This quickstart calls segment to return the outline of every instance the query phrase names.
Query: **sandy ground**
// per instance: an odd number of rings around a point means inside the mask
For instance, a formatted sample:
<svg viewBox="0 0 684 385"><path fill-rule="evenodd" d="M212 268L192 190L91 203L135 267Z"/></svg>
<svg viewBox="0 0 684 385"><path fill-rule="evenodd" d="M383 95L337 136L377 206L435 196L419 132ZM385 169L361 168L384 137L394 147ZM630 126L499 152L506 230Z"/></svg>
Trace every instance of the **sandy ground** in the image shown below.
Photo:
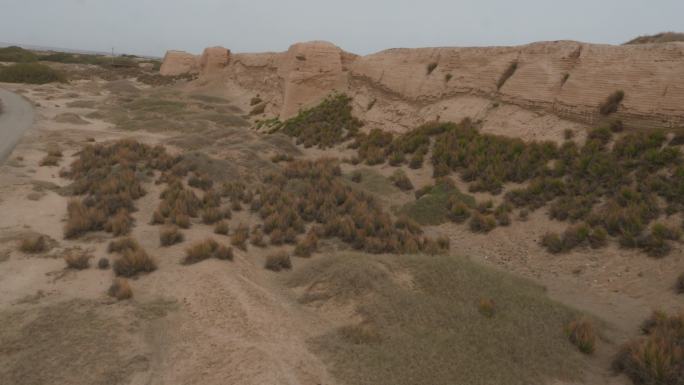
<svg viewBox="0 0 684 385"><path fill-rule="evenodd" d="M26 133L7 162L0 169L0 289L0 340L10 348L0 347L0 354L11 352L10 359L0 359L0 371L8 374L11 383L34 384L113 384L335 384L322 361L310 350L306 341L331 329L330 319L296 303L294 294L282 286L276 274L262 269L266 251L250 247L247 253L237 249L234 262L210 260L189 267L178 264L187 245L210 235L226 244L229 240L212 234L211 227L196 223L186 233L186 242L167 248L159 248L158 227L148 224L162 187L146 184L147 195L136 202L134 237L156 258L160 270L132 281L134 300L117 302L105 295L114 273L93 268L78 272L65 270L61 257L66 248L77 247L90 250L96 259L109 256L105 249L110 236L95 233L77 241L63 240L62 232L67 199L57 191L70 182L58 176L89 137L99 141L130 137L149 144L165 143L171 152L180 151L177 132L122 131L99 119L84 118L85 124L55 122L57 116L69 112L85 117L93 108L66 106L75 100L101 102L109 95L104 82L81 81L66 85L31 86L1 85L34 101L37 121ZM496 229L488 235L471 234L466 227L449 224L433 227L429 232L449 235L456 254L539 281L547 287L550 297L605 320L606 327L596 360L587 375L587 384L625 384L625 378L611 376L608 367L612 349L637 333L638 324L653 309L680 310L683 304L671 288L677 275L684 271L684 251L679 243L669 257L657 260L612 246L599 251L581 250L558 256L547 255L537 243L544 232L563 226L548 219L542 209L532 214L527 223ZM242 156L263 151L263 143L247 128L239 128L219 138L223 150L212 147L215 156L228 156L233 145L248 143L250 147ZM45 234L56 241L50 252L37 256L17 252L18 239L32 233ZM39 167L48 145L58 145L66 155L58 167ZM432 183L432 171L427 162L425 168L408 172L415 187ZM409 192L383 197L389 208L412 199ZM304 150L304 157L331 156L349 157L349 152ZM244 210L231 219L231 228L240 222L250 223L253 219ZM393 167L372 167L383 175L391 175ZM112 348L105 352L96 348L104 344ZM77 339L58 338L65 333Z"/></svg>

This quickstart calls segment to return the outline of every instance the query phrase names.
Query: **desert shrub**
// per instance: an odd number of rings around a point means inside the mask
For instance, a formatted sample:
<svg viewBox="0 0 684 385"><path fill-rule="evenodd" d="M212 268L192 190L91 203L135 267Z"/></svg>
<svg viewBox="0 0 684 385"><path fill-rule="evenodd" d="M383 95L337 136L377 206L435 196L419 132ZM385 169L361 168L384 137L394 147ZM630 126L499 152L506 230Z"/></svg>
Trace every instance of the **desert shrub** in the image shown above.
<svg viewBox="0 0 684 385"><path fill-rule="evenodd" d="M159 233L160 241L161 246L170 246L179 243L183 242L184 238L183 233L179 231L178 227L172 226L161 228Z"/></svg>
<svg viewBox="0 0 684 385"><path fill-rule="evenodd" d="M401 169L397 169L390 177L390 179L394 185L403 191L413 190L413 185L407 175Z"/></svg>
<svg viewBox="0 0 684 385"><path fill-rule="evenodd" d="M316 146L320 148L328 148L356 135L362 124L359 120L352 116L351 98L343 94L336 94L329 96L318 105L312 108L300 111L298 115L282 123L280 130L287 135L297 138L297 143L302 144L306 147Z"/></svg>
<svg viewBox="0 0 684 385"><path fill-rule="evenodd" d="M230 260L232 261L234 256L233 253L233 249L224 245L219 245L217 249L216 249L214 253L214 257L220 260Z"/></svg>
<svg viewBox="0 0 684 385"><path fill-rule="evenodd" d="M494 217L490 215L485 215L475 212L472 216L469 222L469 227L472 232L479 233L488 233L496 227L496 221Z"/></svg>
<svg viewBox="0 0 684 385"><path fill-rule="evenodd" d="M607 238L608 234L603 227L593 227L589 233L588 237L589 243L592 248L597 249L603 247L607 244Z"/></svg>
<svg viewBox="0 0 684 385"><path fill-rule="evenodd" d="M422 168L424 160L424 156L422 152L417 152L412 155L410 160L409 163L409 167L412 169L418 169Z"/></svg>
<svg viewBox="0 0 684 385"><path fill-rule="evenodd" d="M35 63L18 63L4 67L0 67L0 82L36 84L44 84L54 82L66 82L66 79L63 74L43 64Z"/></svg>
<svg viewBox="0 0 684 385"><path fill-rule="evenodd" d="M146 177L140 170L167 170L178 161L169 156L161 146L151 147L132 140L121 140L104 144L88 144L78 153L78 157L70 166L64 176L74 180L67 190L74 195L86 195L82 200L70 200L67 207L68 216L65 231L65 238L73 238L89 231L105 230L105 226L115 233L126 232L132 223L132 219L126 214L135 211L134 201L146 194L141 184ZM120 222L111 222L112 216Z"/></svg>
<svg viewBox="0 0 684 385"><path fill-rule="evenodd" d="M650 319L646 320L647 327L643 329L645 335L629 342L620 349L613 362L613 367L616 371L624 373L636 384L681 385L684 368L684 354L681 349L684 344L684 314L670 315L660 312L654 312Z"/></svg>
<svg viewBox="0 0 684 385"><path fill-rule="evenodd" d="M203 241L196 242L186 249L186 254L182 262L184 264L193 264L213 257L222 260L233 260L233 253L232 249L218 243L214 239L209 238Z"/></svg>
<svg viewBox="0 0 684 385"><path fill-rule="evenodd" d="M508 79L513 76L516 71L518 67L518 62L513 60L499 78L496 85L497 86L497 90L501 89Z"/></svg>
<svg viewBox="0 0 684 385"><path fill-rule="evenodd" d="M448 74L445 74L445 78L444 79L447 84L453 77L454 76L450 73L446 73Z"/></svg>
<svg viewBox="0 0 684 385"><path fill-rule="evenodd" d="M247 248L246 243L249 237L249 226L243 224L241 222L233 232L231 236L231 245L235 246L244 251Z"/></svg>
<svg viewBox="0 0 684 385"><path fill-rule="evenodd" d="M548 252L553 253L560 253L563 249L563 243L559 235L556 233L549 232L543 236L541 241L541 245L546 248Z"/></svg>
<svg viewBox="0 0 684 385"><path fill-rule="evenodd" d="M109 242L107 250L111 253L122 253L129 250L136 250L141 248L138 242L134 239L130 237L125 237Z"/></svg>
<svg viewBox="0 0 684 385"><path fill-rule="evenodd" d="M623 90L618 90L609 95L605 100L599 107L599 112L603 115L609 115L617 111L620 104L624 98L625 94Z"/></svg>
<svg viewBox="0 0 684 385"><path fill-rule="evenodd" d="M397 167L401 165L405 162L405 156L403 152L393 152L389 155L389 159L388 162L390 166Z"/></svg>
<svg viewBox="0 0 684 385"><path fill-rule="evenodd" d="M21 63L34 62L38 60L37 55L30 51L20 47L16 46L10 46L6 47L0 48L0 62L10 62Z"/></svg>
<svg viewBox="0 0 684 385"><path fill-rule="evenodd" d="M494 216L499 226L509 226L511 223L510 215L509 214L512 209L508 203L504 202L498 206L494 211Z"/></svg>
<svg viewBox="0 0 684 385"><path fill-rule="evenodd" d="M60 161L61 161L61 157L54 156L48 154L40 160L39 165L42 166L50 166L48 167L54 166L58 166Z"/></svg>
<svg viewBox="0 0 684 385"><path fill-rule="evenodd" d="M209 225L214 224L218 222L224 218L224 214L221 210L214 207L210 207L202 210L202 222Z"/></svg>
<svg viewBox="0 0 684 385"><path fill-rule="evenodd" d="M250 243L255 246L260 247L264 247L265 245L264 236L263 232L259 227L255 227L250 236Z"/></svg>
<svg viewBox="0 0 684 385"><path fill-rule="evenodd" d="M110 264L109 261L109 259L105 257L103 257L98 260L98 268L102 270L108 269Z"/></svg>
<svg viewBox="0 0 684 385"><path fill-rule="evenodd" d="M459 223L465 221L470 215L470 209L475 206L475 200L472 196L465 194L458 190L451 180L447 178L437 180L434 186L427 186L419 193L416 201L406 205L401 209L400 213L406 215L422 225L436 225L450 220Z"/></svg>
<svg viewBox="0 0 684 385"><path fill-rule="evenodd" d="M266 257L266 259L264 267L269 270L277 272L283 270L287 270L291 269L292 265L290 257L287 253L278 253L276 254L272 254Z"/></svg>
<svg viewBox="0 0 684 385"><path fill-rule="evenodd" d="M188 180L188 185L192 187L198 188L204 191L207 191L211 189L213 185L213 180L211 180L209 176L205 174L195 172Z"/></svg>
<svg viewBox="0 0 684 385"><path fill-rule="evenodd" d="M267 104L262 102L256 105L251 109L249 114L252 115L259 115L264 113L266 108Z"/></svg>
<svg viewBox="0 0 684 385"><path fill-rule="evenodd" d="M105 223L104 230L111 233L115 236L125 235L129 233L133 225L133 220L132 218L126 209L120 209L114 216L109 218Z"/></svg>
<svg viewBox="0 0 684 385"><path fill-rule="evenodd" d="M78 250L72 250L65 253L63 257L67 266L67 268L79 270L88 269L92 255L82 251Z"/></svg>
<svg viewBox="0 0 684 385"><path fill-rule="evenodd" d="M619 133L623 131L624 129L624 125L621 119L614 119L609 122L609 126L610 130L614 133Z"/></svg>
<svg viewBox="0 0 684 385"><path fill-rule="evenodd" d="M128 249L124 250L121 256L113 262L113 269L117 276L131 277L136 275L139 273L148 273L156 270L157 266L155 261L147 253L144 249L140 248L134 250Z"/></svg>
<svg viewBox="0 0 684 385"><path fill-rule="evenodd" d="M310 257L312 253L316 251L318 246L318 237L315 232L310 231L304 239L298 242L294 250L294 255L300 257Z"/></svg>
<svg viewBox="0 0 684 385"><path fill-rule="evenodd" d="M35 235L33 236L28 236L22 239L19 246L19 250L25 253L39 253L47 251L48 247L48 239L43 235Z"/></svg>
<svg viewBox="0 0 684 385"><path fill-rule="evenodd" d="M589 354L593 353L595 348L596 338L593 325L587 318L579 318L569 323L566 327L566 333L571 343L575 345L582 353Z"/></svg>
<svg viewBox="0 0 684 385"><path fill-rule="evenodd" d="M439 63L433 62L432 62L428 64L426 68L427 72L427 75L429 75L437 68L438 64Z"/></svg>
<svg viewBox="0 0 684 385"><path fill-rule="evenodd" d="M571 129L565 129L563 132L565 141L566 140L570 140L573 139L574 135L574 131Z"/></svg>
<svg viewBox="0 0 684 385"><path fill-rule="evenodd" d="M212 257L214 253L218 248L218 243L212 239L207 239L203 241L196 242L186 249L186 255L183 260L183 264L193 264Z"/></svg>
<svg viewBox="0 0 684 385"><path fill-rule="evenodd" d="M123 278L115 278L112 284L108 290L108 294L118 300L123 300L132 298L132 290L129 283L127 279Z"/></svg>
<svg viewBox="0 0 684 385"><path fill-rule="evenodd" d="M290 155L282 153L277 153L279 154L276 154L271 157L271 161L274 163L277 163L285 161L291 161L294 159L292 155Z"/></svg>
<svg viewBox="0 0 684 385"><path fill-rule="evenodd" d="M222 221L217 222L214 228L214 233L221 235L228 235L229 231L229 225L227 221L222 220Z"/></svg>
<svg viewBox="0 0 684 385"><path fill-rule="evenodd" d="M396 228L391 218L373 197L345 182L341 176L341 171L337 162L329 159L320 159L314 162L308 161L297 161L289 163L281 172L268 176L264 179L265 183L257 192L258 198L262 204L259 214L263 221L263 232L269 235L271 244L294 243L298 235L304 232L306 223L317 222L322 230L315 232L319 238L336 237L354 248L372 253L392 253L417 252L435 242L425 243L419 236L404 229Z"/></svg>
<svg viewBox="0 0 684 385"><path fill-rule="evenodd" d="M470 216L470 210L469 206L459 200L455 200L455 202L449 204L448 207L449 210L447 214L450 220L456 223L462 223L466 221Z"/></svg>
<svg viewBox="0 0 684 385"><path fill-rule="evenodd" d="M484 316L488 318L490 318L494 316L495 312L495 305L494 301L490 298L481 298L478 304L478 311Z"/></svg>

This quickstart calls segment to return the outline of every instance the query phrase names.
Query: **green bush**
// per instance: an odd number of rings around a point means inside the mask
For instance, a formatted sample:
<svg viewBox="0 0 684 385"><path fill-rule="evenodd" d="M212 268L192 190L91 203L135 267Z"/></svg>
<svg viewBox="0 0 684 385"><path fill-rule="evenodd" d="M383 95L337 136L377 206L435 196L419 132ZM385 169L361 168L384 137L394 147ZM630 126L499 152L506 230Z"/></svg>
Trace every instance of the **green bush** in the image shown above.
<svg viewBox="0 0 684 385"><path fill-rule="evenodd" d="M37 63L18 63L5 67L0 67L0 82L36 84L44 84L54 82L65 82L66 78L59 72L45 65Z"/></svg>

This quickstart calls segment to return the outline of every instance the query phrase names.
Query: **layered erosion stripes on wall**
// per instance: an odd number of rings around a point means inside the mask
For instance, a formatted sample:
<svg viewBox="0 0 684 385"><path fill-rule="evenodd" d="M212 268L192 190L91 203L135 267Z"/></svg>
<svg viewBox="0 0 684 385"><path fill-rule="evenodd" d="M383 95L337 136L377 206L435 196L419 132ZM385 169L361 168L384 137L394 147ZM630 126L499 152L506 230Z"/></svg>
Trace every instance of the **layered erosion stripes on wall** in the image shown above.
<svg viewBox="0 0 684 385"><path fill-rule="evenodd" d="M248 54L231 54L228 50L216 47L206 50L202 57L172 51L168 53L162 66L162 74L176 74L183 70L199 72L203 77L223 76L246 90L278 93L272 99L272 110L283 118L291 116L301 108L315 104L332 91L348 92L353 95L372 92L374 97L378 96L413 105L424 106L463 95L471 95L513 104L526 109L555 114L563 118L589 124L596 124L602 117L598 112L598 106L609 94L622 89L626 95L615 116L625 121L626 125L645 128L670 128L684 126L684 43L649 44L624 46L598 45L567 41L535 43L516 47L491 47L392 49L365 56L355 56L327 42L297 43L284 53ZM363 84L365 91L359 90L359 83Z"/></svg>

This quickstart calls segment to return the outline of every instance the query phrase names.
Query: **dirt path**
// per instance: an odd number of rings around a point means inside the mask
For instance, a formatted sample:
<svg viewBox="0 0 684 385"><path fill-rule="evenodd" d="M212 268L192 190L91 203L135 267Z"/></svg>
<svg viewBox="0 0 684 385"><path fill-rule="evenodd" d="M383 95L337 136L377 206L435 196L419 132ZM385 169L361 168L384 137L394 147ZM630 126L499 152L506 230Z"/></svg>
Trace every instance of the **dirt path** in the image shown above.
<svg viewBox="0 0 684 385"><path fill-rule="evenodd" d="M0 101L2 105L2 113L0 113L0 163L4 162L10 154L22 136L25 130L31 126L34 120L34 110L30 103L19 95L0 88Z"/></svg>

